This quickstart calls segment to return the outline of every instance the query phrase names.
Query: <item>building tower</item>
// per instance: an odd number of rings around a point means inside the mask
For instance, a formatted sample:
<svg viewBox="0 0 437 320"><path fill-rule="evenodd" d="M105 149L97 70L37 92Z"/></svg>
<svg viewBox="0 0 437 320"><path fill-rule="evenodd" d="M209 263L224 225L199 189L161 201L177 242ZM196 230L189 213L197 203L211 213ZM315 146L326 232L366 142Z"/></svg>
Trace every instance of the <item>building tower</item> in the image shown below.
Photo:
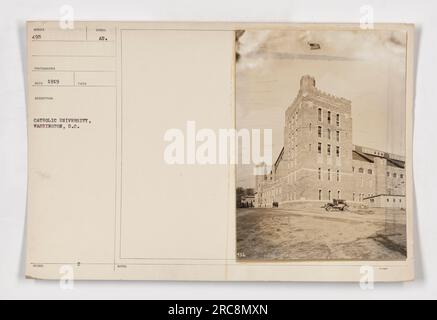
<svg viewBox="0 0 437 320"><path fill-rule="evenodd" d="M351 101L325 93L317 89L315 79L310 76L302 76L300 83L300 89L296 98L285 114L286 119L285 123L284 152L288 161L283 161L287 168L286 186L282 186L283 193L281 201L294 200L331 200L335 198L352 199L353 182L351 177L352 171L352 134Z"/></svg>

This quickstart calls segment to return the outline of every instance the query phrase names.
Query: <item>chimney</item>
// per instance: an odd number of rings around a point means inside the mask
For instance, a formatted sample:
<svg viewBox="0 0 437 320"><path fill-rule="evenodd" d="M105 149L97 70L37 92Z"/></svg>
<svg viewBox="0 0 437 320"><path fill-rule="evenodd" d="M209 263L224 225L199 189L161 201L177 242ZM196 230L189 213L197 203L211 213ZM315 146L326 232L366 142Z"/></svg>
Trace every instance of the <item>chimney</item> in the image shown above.
<svg viewBox="0 0 437 320"><path fill-rule="evenodd" d="M304 92L309 92L314 90L316 85L316 83L315 78L308 75L306 75L302 77L300 81L300 89Z"/></svg>

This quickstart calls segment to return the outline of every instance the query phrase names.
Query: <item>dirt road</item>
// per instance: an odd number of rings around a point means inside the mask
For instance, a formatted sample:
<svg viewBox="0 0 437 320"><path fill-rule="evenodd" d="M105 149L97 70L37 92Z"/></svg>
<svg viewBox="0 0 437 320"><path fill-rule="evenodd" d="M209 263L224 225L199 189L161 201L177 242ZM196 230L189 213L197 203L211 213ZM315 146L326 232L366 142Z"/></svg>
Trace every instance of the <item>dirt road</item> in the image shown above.
<svg viewBox="0 0 437 320"><path fill-rule="evenodd" d="M354 210L347 213L334 212L328 213L321 209L295 210L291 209L267 208L263 209L237 209L237 251L240 259L271 260L406 260L406 236L405 211L394 209L368 209Z"/></svg>

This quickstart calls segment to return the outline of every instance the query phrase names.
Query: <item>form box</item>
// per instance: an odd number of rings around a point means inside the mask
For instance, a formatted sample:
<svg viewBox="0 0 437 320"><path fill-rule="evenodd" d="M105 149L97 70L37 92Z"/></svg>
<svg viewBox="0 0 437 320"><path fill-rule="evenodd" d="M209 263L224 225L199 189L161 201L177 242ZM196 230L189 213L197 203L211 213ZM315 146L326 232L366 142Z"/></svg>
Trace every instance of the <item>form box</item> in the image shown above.
<svg viewBox="0 0 437 320"><path fill-rule="evenodd" d="M75 85L78 86L116 86L116 72L107 72L101 71L103 72L75 72Z"/></svg>
<svg viewBox="0 0 437 320"><path fill-rule="evenodd" d="M116 67L116 60L112 57L33 57L31 64L31 70L36 71L115 71Z"/></svg>
<svg viewBox="0 0 437 320"><path fill-rule="evenodd" d="M87 86L116 86L116 77L115 72L111 71L86 72L78 71L54 72L38 71L34 71L32 74L32 86L80 86L84 87Z"/></svg>
<svg viewBox="0 0 437 320"><path fill-rule="evenodd" d="M81 42L65 41L56 42L56 46L52 44L55 42L49 41L32 41L31 44L32 48L31 49L33 56L41 56L60 57L64 56L73 57L115 57L115 46L114 42L104 41L85 41Z"/></svg>

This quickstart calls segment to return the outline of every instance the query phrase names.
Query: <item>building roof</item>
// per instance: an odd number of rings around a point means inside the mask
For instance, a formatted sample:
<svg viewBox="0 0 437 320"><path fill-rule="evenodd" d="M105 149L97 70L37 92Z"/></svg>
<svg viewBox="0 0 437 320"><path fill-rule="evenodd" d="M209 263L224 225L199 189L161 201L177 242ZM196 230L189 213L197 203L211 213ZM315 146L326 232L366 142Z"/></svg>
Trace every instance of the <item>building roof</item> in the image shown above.
<svg viewBox="0 0 437 320"><path fill-rule="evenodd" d="M378 194L380 195L376 195L368 197L363 198L363 200L365 200L379 197L383 196L396 197L405 197L405 195L398 195L382 194Z"/></svg>
<svg viewBox="0 0 437 320"><path fill-rule="evenodd" d="M275 163L275 172L277 168L278 167L280 162L282 159L284 152L284 147L282 147L282 148Z"/></svg>
<svg viewBox="0 0 437 320"><path fill-rule="evenodd" d="M374 159L362 153L358 152L354 150L352 152L352 159L355 160L367 162L372 163L374 163Z"/></svg>
<svg viewBox="0 0 437 320"><path fill-rule="evenodd" d="M400 160L391 159L387 159L387 165L388 165L400 168L405 168L405 162Z"/></svg>
<svg viewBox="0 0 437 320"><path fill-rule="evenodd" d="M375 158L382 158L387 160L387 165L390 166L404 169L405 167L405 161L394 159L387 153L383 153L383 155L377 154L370 154L362 151L363 147L355 146L355 150L352 151L352 156L353 160L357 160L372 163L374 163Z"/></svg>

